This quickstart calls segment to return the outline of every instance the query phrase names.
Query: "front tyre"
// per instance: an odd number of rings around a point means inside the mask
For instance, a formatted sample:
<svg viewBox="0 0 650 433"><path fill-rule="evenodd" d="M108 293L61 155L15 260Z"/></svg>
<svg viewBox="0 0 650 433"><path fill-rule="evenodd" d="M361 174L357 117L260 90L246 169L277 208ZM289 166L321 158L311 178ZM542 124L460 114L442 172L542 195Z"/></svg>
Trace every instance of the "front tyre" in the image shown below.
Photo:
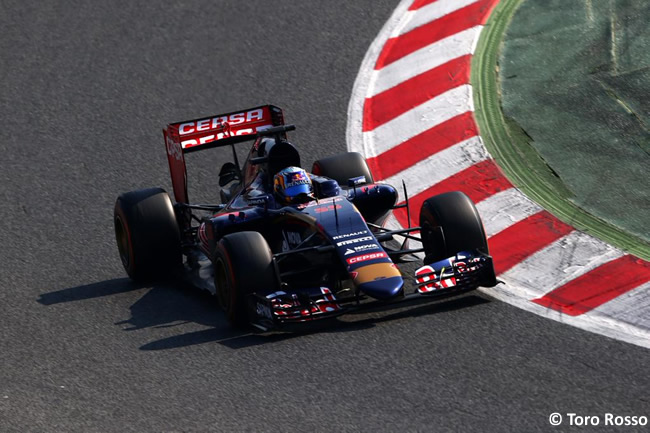
<svg viewBox="0 0 650 433"><path fill-rule="evenodd" d="M114 207L114 225L117 245L122 263L129 277L136 281L149 281L169 277L173 271L182 265L182 258L180 232L175 216L171 201L167 193L162 188L151 188L125 193L119 196Z"/></svg>
<svg viewBox="0 0 650 433"><path fill-rule="evenodd" d="M264 237L258 232L245 232L227 234L217 244L213 257L216 293L219 303L223 309L230 324L234 327L241 328L249 324L247 305L247 298L250 293L275 291L278 287L274 266L272 253Z"/></svg>
<svg viewBox="0 0 650 433"><path fill-rule="evenodd" d="M485 254L489 254L488 243L480 216L474 204L467 195L459 191L453 191L431 197L424 202L420 211L420 221L422 242L425 253L425 263L432 263L452 256L461 251L478 250Z"/></svg>

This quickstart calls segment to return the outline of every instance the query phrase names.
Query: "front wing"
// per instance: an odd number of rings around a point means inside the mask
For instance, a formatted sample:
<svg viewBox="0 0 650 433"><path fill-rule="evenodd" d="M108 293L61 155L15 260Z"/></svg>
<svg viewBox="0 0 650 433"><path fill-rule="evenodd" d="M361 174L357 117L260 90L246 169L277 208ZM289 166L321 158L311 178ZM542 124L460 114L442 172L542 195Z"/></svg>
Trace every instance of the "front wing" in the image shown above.
<svg viewBox="0 0 650 433"><path fill-rule="evenodd" d="M294 324L335 317L346 312L329 288L325 287L303 289L299 292L278 291L265 296L256 293L249 295L249 316L253 325L264 331L290 324Z"/></svg>
<svg viewBox="0 0 650 433"><path fill-rule="evenodd" d="M275 329L293 329L293 325L333 318L352 311L386 305L387 301L360 302L359 294L354 298L338 299L327 286L295 290L284 289L267 295L256 293L249 295L249 315L252 325L264 331ZM490 287L496 284L492 258L479 252L460 252L454 256L419 268L415 273L416 289L414 293L404 295L387 303L394 303L407 300L423 299L456 295L477 289L480 286Z"/></svg>

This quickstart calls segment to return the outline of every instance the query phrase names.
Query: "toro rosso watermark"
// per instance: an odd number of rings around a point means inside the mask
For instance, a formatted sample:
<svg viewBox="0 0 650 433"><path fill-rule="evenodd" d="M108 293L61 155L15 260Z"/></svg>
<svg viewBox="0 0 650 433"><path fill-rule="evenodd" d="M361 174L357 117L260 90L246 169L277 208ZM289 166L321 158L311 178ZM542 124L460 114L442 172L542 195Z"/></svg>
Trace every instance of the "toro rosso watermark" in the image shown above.
<svg viewBox="0 0 650 433"><path fill-rule="evenodd" d="M557 412L555 412L549 415L548 422L553 426L557 426L564 425L584 427L599 426L646 426L648 423L648 417L644 415L619 415L610 413L606 413L601 415L587 415L567 412L563 415Z"/></svg>

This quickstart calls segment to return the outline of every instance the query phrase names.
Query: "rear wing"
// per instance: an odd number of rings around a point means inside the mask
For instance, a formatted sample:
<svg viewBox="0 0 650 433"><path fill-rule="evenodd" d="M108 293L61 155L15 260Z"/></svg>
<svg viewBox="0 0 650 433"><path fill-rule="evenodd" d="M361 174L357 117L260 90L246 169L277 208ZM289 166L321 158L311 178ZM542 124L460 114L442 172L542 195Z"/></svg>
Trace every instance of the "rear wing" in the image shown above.
<svg viewBox="0 0 650 433"><path fill-rule="evenodd" d="M168 124L163 130L175 200L180 203L189 203L187 189L187 176L184 155L188 153L214 147L231 146L235 155L234 144L255 139L257 133L269 128L284 124L284 116L281 108L271 105L264 105L249 109L186 121Z"/></svg>

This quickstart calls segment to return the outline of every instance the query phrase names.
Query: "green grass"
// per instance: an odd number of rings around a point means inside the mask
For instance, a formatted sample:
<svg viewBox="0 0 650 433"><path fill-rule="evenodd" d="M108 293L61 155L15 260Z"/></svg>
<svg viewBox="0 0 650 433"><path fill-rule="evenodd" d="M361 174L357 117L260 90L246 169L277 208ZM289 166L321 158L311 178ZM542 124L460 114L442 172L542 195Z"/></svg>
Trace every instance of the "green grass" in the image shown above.
<svg viewBox="0 0 650 433"><path fill-rule="evenodd" d="M582 231L646 260L650 260L650 245L630 234L590 214L568 200L573 196L560 179L530 144L530 139L522 129L512 120L505 118L501 109L498 75L498 55L504 34L516 10L524 0L502 0L493 12L481 34L472 63L471 79L474 91L475 116L485 145L511 182L525 194L563 221Z"/></svg>

